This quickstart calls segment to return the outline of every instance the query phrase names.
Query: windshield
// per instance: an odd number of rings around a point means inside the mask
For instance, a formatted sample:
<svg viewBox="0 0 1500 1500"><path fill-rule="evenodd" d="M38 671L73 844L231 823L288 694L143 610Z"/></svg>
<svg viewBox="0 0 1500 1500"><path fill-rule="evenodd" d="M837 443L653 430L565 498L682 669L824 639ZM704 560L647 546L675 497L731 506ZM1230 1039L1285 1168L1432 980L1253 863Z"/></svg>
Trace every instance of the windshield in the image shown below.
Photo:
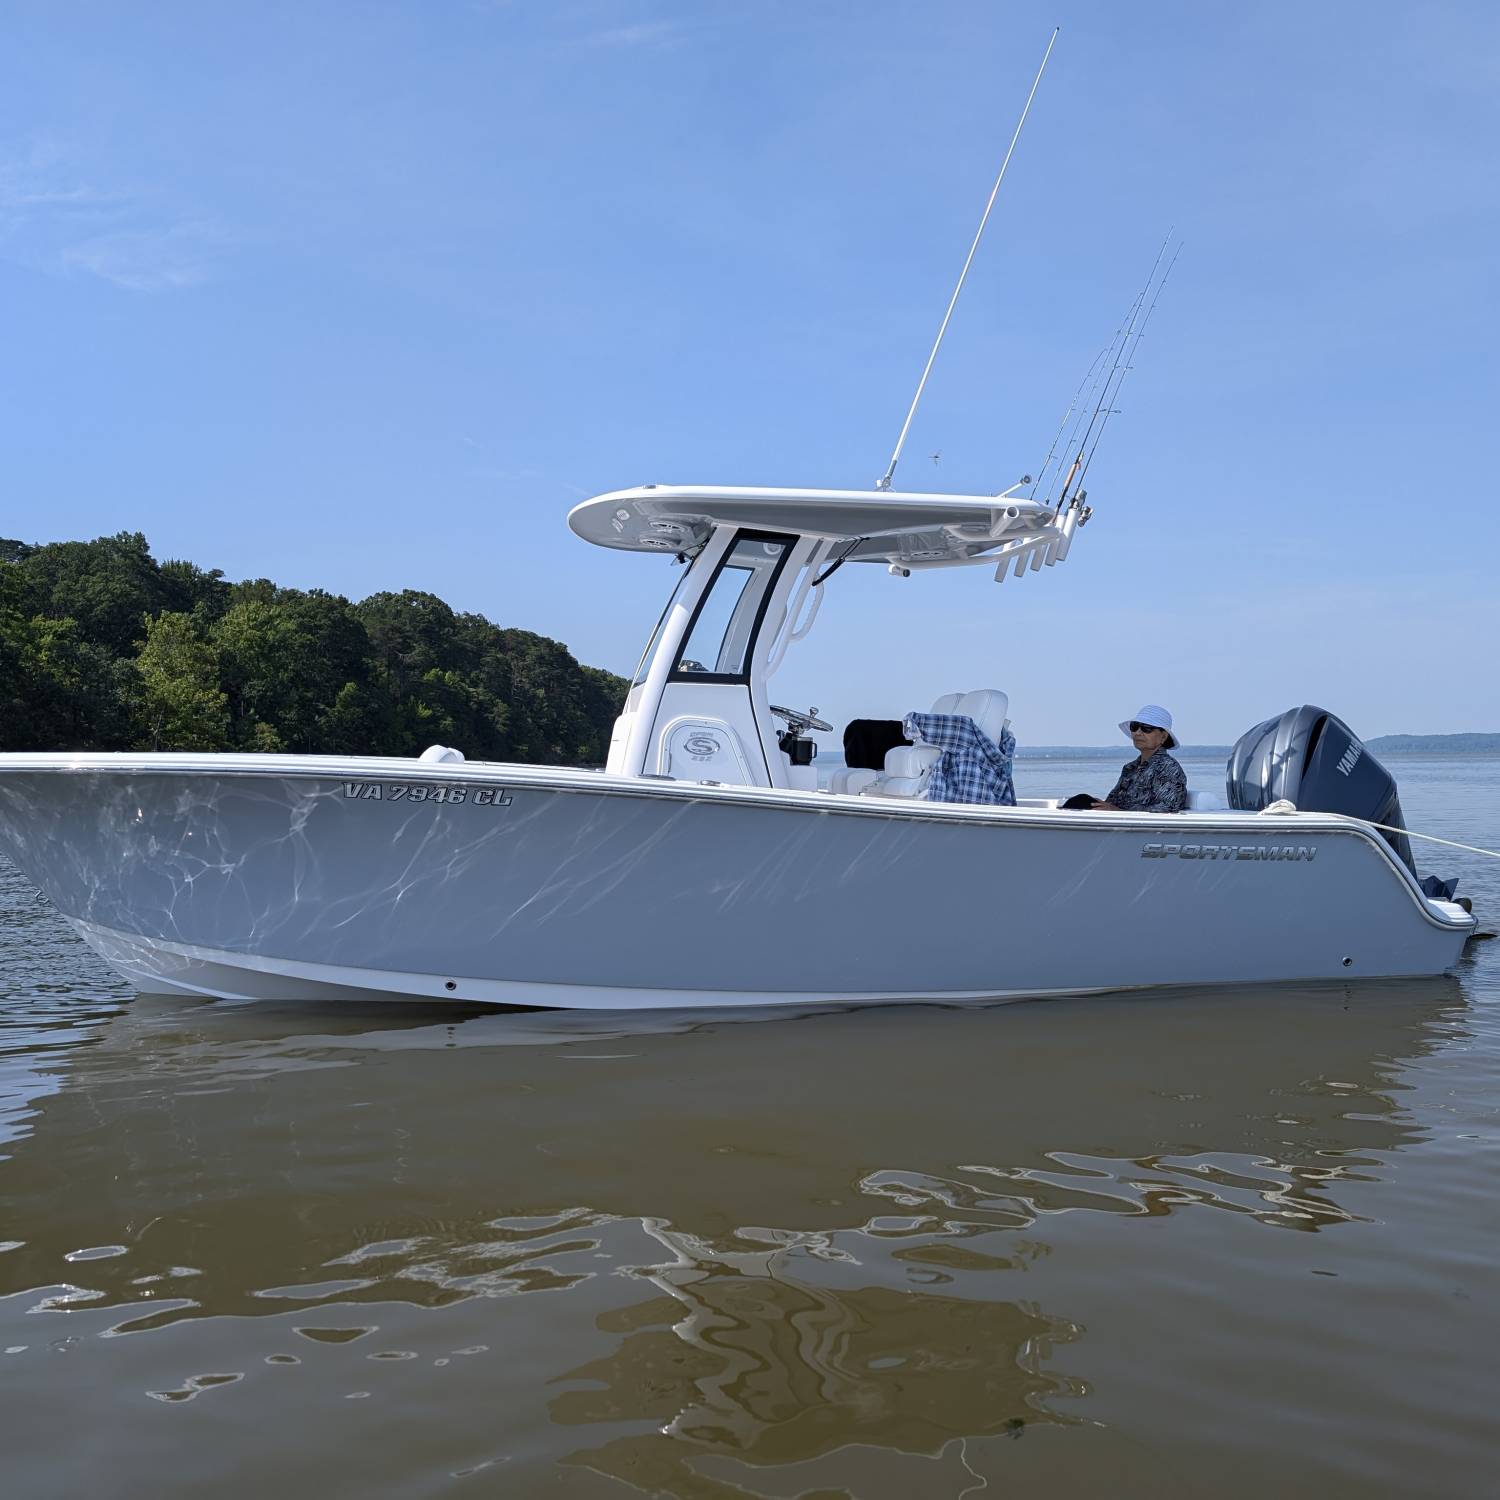
<svg viewBox="0 0 1500 1500"><path fill-rule="evenodd" d="M640 685L645 679L670 612L696 562L696 556L680 573L654 630L639 661L637 670L633 679L633 685Z"/></svg>
<svg viewBox="0 0 1500 1500"><path fill-rule="evenodd" d="M720 678L742 678L748 670L751 647L770 594L796 538L756 532L741 532L721 563L704 598L700 601L674 672L674 681L700 674Z"/></svg>

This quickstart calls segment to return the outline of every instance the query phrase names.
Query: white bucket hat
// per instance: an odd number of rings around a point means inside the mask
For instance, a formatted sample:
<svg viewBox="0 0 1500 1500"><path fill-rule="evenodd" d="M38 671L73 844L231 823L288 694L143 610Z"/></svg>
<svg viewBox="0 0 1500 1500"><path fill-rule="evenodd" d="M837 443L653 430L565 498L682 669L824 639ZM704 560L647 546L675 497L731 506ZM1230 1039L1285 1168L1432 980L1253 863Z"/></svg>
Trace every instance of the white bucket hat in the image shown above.
<svg viewBox="0 0 1500 1500"><path fill-rule="evenodd" d="M1134 722L1143 723L1166 730L1169 735L1163 748L1172 749L1178 748L1179 742L1173 731L1173 717L1169 711L1158 705L1148 704L1141 707L1131 719L1120 721L1119 728L1128 738L1130 734L1130 724Z"/></svg>

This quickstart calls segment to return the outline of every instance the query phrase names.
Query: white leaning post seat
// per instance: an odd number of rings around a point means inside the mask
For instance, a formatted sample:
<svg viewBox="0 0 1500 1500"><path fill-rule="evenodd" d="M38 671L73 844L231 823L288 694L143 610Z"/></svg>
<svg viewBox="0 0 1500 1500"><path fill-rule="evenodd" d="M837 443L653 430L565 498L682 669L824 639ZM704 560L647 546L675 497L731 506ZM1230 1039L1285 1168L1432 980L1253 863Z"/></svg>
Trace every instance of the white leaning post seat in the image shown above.
<svg viewBox="0 0 1500 1500"><path fill-rule="evenodd" d="M887 792L875 791L875 784L890 776L898 776L905 781L917 776L923 778L942 753L931 746L896 746L885 756L883 772L867 768L846 768L833 773L829 782L829 791L854 795L868 792L877 795L916 795L908 791ZM934 702L931 713L954 713L964 694L950 693L941 696ZM905 759L914 752L921 752L912 760ZM896 771L898 765L904 769Z"/></svg>
<svg viewBox="0 0 1500 1500"><path fill-rule="evenodd" d="M1214 793L1201 791L1188 791L1185 811L1221 811L1226 810L1226 805L1223 799Z"/></svg>
<svg viewBox="0 0 1500 1500"><path fill-rule="evenodd" d="M835 793L848 794L857 794L873 783L880 773L870 768L843 768L831 774L829 782L829 790Z"/></svg>
<svg viewBox="0 0 1500 1500"><path fill-rule="evenodd" d="M862 790L865 795L916 798L924 795L932 769L943 753L937 746L919 745L894 747L885 757L884 771ZM1008 696L997 690L984 689L962 694L947 694L935 701L932 713L969 716L981 734L998 744L1006 722Z"/></svg>

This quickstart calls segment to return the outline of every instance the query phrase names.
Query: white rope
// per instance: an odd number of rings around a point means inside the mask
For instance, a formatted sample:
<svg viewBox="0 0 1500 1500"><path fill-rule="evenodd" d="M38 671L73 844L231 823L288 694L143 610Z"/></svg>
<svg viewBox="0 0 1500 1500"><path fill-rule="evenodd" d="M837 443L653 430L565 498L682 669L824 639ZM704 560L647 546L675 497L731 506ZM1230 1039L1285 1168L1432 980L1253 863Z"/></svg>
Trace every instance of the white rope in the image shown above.
<svg viewBox="0 0 1500 1500"><path fill-rule="evenodd" d="M1369 820L1356 818L1350 820L1390 833L1418 839L1452 848L1500 859L1500 852L1419 833L1411 830L1382 825Z"/></svg>

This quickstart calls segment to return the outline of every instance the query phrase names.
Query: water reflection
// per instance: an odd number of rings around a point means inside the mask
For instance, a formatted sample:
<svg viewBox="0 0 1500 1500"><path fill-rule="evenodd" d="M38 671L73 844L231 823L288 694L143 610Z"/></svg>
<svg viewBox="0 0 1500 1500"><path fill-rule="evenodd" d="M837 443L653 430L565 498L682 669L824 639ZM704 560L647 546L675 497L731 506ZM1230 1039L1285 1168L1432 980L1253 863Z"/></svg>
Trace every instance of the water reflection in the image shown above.
<svg viewBox="0 0 1500 1500"><path fill-rule="evenodd" d="M86 1043L95 1033L95 1024L117 1013L129 997L129 987L84 949L52 909L8 862L0 858L0 1147L25 1132L31 1113L30 1104L60 1088L55 1066L69 1048Z"/></svg>
<svg viewBox="0 0 1500 1500"><path fill-rule="evenodd" d="M193 1412L232 1403L315 1447L322 1439L314 1396L425 1403L421 1468L505 1439L508 1453L672 1495L725 1495L854 1462L855 1449L919 1456L946 1475L934 1493L958 1493L978 1456L963 1444L1086 1420L1091 1400L1073 1357L1090 1335L1052 1258L1153 1253L1117 1232L1211 1209L1229 1232L1341 1230L1362 1220L1354 1185L1380 1183L1390 1161L1423 1136L1403 1108L1404 1074L1466 1026L1461 990L1452 980L1234 995L1147 997L987 1010L919 1008L728 1020L325 1011L152 1002L92 1012L85 1046L66 1029L32 1034L32 1064L55 1091L33 1095L0 1179L6 1210L0 1266L0 1345L33 1362L27 1400L69 1399L47 1351L91 1346L105 1387ZM911 1494L913 1481L875 1478L860 1493ZM106 1430L134 1407L89 1404ZM447 1371L441 1404L424 1395L436 1365ZM387 1451L374 1415L357 1440Z"/></svg>
<svg viewBox="0 0 1500 1500"><path fill-rule="evenodd" d="M1067 1421L1052 1405L1053 1398L1084 1395L1082 1384L1046 1370L1057 1347L1079 1336L1076 1326L1015 1301L976 1301L891 1286L822 1286L796 1273L787 1241L828 1254L825 1237L788 1236L760 1251L718 1253L694 1238L650 1225L669 1258L642 1271L666 1295L601 1318L602 1327L621 1336L612 1353L567 1372L561 1380L590 1383L555 1398L549 1412L558 1424L617 1426L647 1418L655 1430L624 1435L571 1454L568 1461L626 1481L648 1492L690 1496L738 1493L695 1470L693 1460L715 1454L758 1469L801 1465L854 1443L932 1457L963 1438L1018 1433L1028 1424Z"/></svg>

